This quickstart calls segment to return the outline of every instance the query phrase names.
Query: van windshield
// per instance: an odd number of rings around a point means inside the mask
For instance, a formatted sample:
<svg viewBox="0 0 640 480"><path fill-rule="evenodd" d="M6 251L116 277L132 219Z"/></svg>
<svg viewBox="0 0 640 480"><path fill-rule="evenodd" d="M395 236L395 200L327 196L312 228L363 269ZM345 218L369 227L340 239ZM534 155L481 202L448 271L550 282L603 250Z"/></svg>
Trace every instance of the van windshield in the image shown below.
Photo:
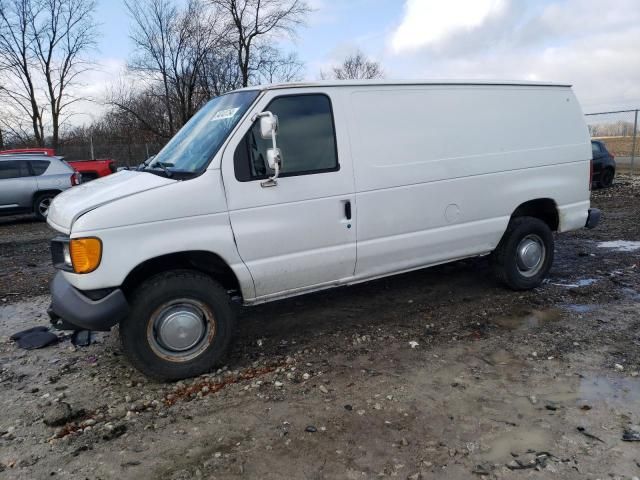
<svg viewBox="0 0 640 480"><path fill-rule="evenodd" d="M148 165L143 165L141 169L155 174L188 178L191 174L198 173L204 168L217 152L229 134L257 97L259 90L250 90L222 95L211 100L194 115L153 159Z"/></svg>

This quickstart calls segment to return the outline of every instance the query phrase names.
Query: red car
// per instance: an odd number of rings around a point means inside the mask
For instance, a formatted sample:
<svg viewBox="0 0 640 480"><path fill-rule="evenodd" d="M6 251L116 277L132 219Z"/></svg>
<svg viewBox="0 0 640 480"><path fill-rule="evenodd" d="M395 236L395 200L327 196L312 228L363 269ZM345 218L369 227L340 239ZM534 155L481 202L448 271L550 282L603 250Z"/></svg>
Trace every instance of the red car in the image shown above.
<svg viewBox="0 0 640 480"><path fill-rule="evenodd" d="M100 159L96 160L89 160L67 161L68 164L78 172L82 174L82 180L85 182L114 173L117 169L114 160L108 159ZM0 154L25 154L23 155L35 154L49 156L56 156L55 149L45 148L25 148L23 149L17 149L0 151Z"/></svg>
<svg viewBox="0 0 640 480"><path fill-rule="evenodd" d="M84 182L96 179L97 178L106 176L116 172L116 166L114 160L108 159L98 159L96 160L90 160L68 161L66 162L73 168L82 174L82 178Z"/></svg>

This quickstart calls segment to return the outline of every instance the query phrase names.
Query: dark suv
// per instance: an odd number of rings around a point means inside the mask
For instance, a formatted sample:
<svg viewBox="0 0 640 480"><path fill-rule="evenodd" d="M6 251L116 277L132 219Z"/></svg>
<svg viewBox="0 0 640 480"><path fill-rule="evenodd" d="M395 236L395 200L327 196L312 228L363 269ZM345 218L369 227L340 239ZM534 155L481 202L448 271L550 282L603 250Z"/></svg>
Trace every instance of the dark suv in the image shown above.
<svg viewBox="0 0 640 480"><path fill-rule="evenodd" d="M592 179L595 185L602 188L606 188L611 186L613 182L616 168L615 157L608 151L604 142L596 140L591 140L592 146L593 177Z"/></svg>
<svg viewBox="0 0 640 480"><path fill-rule="evenodd" d="M41 220L45 220L52 200L58 193L80 183L80 175L60 158L40 155L12 155L0 155L0 215L10 215L20 213L34 213Z"/></svg>

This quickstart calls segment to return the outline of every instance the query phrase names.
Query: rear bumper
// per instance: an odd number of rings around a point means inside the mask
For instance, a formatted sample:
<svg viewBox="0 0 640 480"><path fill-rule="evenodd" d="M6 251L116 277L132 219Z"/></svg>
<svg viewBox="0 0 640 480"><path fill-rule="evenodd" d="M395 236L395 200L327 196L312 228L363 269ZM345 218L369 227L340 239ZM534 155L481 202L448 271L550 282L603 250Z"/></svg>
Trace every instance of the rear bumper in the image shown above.
<svg viewBox="0 0 640 480"><path fill-rule="evenodd" d="M84 329L96 331L108 331L129 313L129 305L121 289L114 290L104 297L98 300L92 300L74 287L66 279L61 272L57 272L50 284L52 301L48 311L52 324L62 329L72 330L77 329Z"/></svg>
<svg viewBox="0 0 640 480"><path fill-rule="evenodd" d="M595 228L598 224L600 220L601 216L601 211L598 209L594 208L590 208L588 212L588 215L585 227L590 229Z"/></svg>

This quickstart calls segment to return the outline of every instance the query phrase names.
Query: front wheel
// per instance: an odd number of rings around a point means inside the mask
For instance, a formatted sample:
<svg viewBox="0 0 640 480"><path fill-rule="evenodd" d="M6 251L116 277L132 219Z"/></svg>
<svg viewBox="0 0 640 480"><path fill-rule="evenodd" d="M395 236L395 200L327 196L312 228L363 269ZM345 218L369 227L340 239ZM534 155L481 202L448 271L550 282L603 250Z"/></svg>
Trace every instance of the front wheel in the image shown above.
<svg viewBox="0 0 640 480"><path fill-rule="evenodd" d="M185 270L177 270L159 274L146 281L138 287L132 297L130 314L120 325L121 342L126 355L138 370L153 378L170 381L196 376L211 370L224 356L230 342L234 321L234 316L229 297L223 287L208 276L198 272Z"/></svg>
<svg viewBox="0 0 640 480"><path fill-rule="evenodd" d="M553 262L554 252L554 244L553 235L547 224L535 217L517 217L510 220L506 231L496 249L491 256L491 260L495 273L500 280L513 290L525 290L534 288L540 285L548 273Z"/></svg>
<svg viewBox="0 0 640 480"><path fill-rule="evenodd" d="M51 193L45 193L37 196L34 201L34 212L38 220L42 221L46 221L51 203L56 195Z"/></svg>

